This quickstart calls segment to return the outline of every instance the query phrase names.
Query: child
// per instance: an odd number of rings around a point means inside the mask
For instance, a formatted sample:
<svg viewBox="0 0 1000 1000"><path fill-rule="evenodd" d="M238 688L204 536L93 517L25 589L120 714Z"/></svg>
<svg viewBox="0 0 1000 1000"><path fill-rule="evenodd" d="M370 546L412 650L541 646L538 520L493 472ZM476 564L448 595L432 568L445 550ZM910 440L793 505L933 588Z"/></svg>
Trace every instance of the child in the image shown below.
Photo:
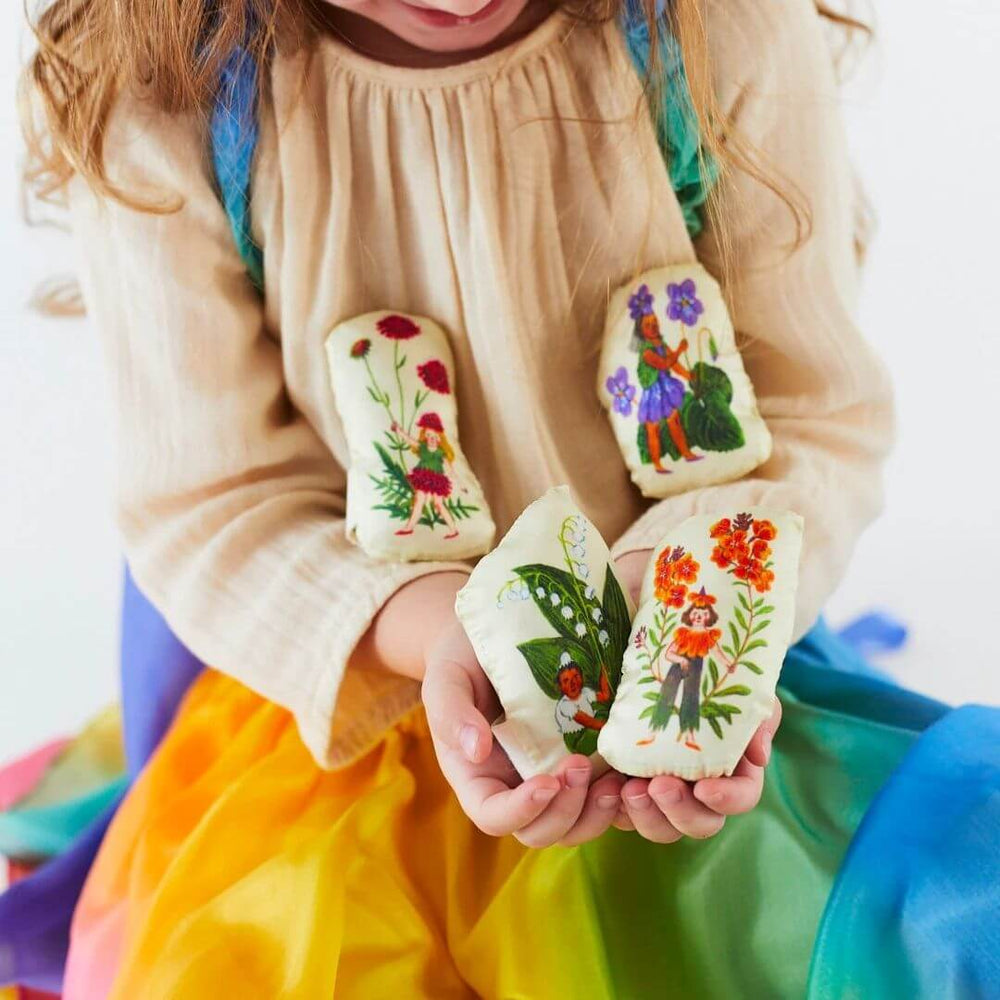
<svg viewBox="0 0 1000 1000"><path fill-rule="evenodd" d="M673 0L666 15L592 0L569 12L541 0L246 0L160 5L51 0L29 78L42 111L40 187L68 190L89 312L106 345L119 424L121 527L135 580L206 668L110 826L75 913L65 987L67 999L118 998L506 997L779 996L867 994L845 955L827 956L836 935L816 933L840 859L865 810L930 716L911 713L892 726L878 694L818 710L809 703L811 662L847 664L852 656L814 621L880 501L879 468L890 439L890 396L883 370L855 328L854 192L820 17L808 0ZM767 504L798 510L808 525L796 646L785 669L787 743L763 786L780 710L757 732L734 776L697 782L592 774L588 758L569 755L556 773L521 782L490 735L498 703L452 611L465 563L377 563L351 545L344 531L346 449L325 369L323 339L342 320L384 307L436 319L452 336L463 443L502 530L548 486L568 482L634 586L655 541L692 512ZM649 505L633 488L592 386L608 291L644 269L695 256L723 278L775 453L752 477ZM249 207L224 171L220 203L206 134L220 80L234 97L248 82L249 59L260 93L250 119L215 109L215 127L241 144L258 134ZM748 814L706 846L734 813Z"/></svg>

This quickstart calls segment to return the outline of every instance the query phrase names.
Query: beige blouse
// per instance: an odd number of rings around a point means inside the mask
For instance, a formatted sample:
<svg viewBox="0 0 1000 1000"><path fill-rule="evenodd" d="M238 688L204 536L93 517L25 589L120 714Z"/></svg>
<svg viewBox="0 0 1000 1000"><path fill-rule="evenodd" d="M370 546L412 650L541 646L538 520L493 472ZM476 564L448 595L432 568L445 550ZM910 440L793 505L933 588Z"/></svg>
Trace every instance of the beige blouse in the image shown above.
<svg viewBox="0 0 1000 1000"><path fill-rule="evenodd" d="M593 387L608 293L643 269L695 258L718 271L718 240L712 231L692 246L642 102L641 89L615 24L589 28L557 14L512 48L446 70L384 67L326 38L311 52L277 61L262 106L262 135L254 182L254 224L267 261L263 303L246 278L213 185L200 121L155 113L136 100L120 101L106 141L111 175L131 191L185 199L174 214L144 214L95 198L78 182L72 197L85 297L107 347L119 420L120 519L128 557L138 582L197 656L295 713L304 740L322 766L336 766L360 752L420 697L414 683L347 664L375 613L403 583L448 564L380 565L347 542L343 528L346 448L326 372L322 343L334 324L379 307L435 317L451 334L456 361L462 444L486 491L501 533L530 500L565 482L618 554L644 548L689 514L764 504L797 510L807 523L797 635L808 629L842 572L856 538L880 506L879 466L890 437L889 393L883 371L854 327L853 194L830 60L811 0L714 0L710 28L719 97L771 165L806 195L812 204L813 237L789 257L793 220L783 204L747 176L734 176L722 189L732 212L737 266L725 281L745 358L776 445L771 460L745 480L650 504L633 487Z"/></svg>

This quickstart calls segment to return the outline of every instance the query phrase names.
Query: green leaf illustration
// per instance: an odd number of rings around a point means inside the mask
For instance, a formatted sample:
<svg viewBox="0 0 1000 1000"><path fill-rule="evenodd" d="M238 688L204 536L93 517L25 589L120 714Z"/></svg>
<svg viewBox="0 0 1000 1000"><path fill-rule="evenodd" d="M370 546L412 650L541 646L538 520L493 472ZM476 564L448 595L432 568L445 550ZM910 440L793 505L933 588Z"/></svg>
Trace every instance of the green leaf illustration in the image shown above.
<svg viewBox="0 0 1000 1000"><path fill-rule="evenodd" d="M709 671L711 676L711 682L713 687L719 683L719 673L718 668L713 658L709 657L708 662Z"/></svg>
<svg viewBox="0 0 1000 1000"><path fill-rule="evenodd" d="M609 564L606 572L602 602L603 619L602 624L609 636L609 642L604 655L608 670L609 682L613 692L617 690L620 680L622 661L631 634L631 619L626 599L619 583Z"/></svg>
<svg viewBox="0 0 1000 1000"><path fill-rule="evenodd" d="M578 584L567 570L542 564L530 564L514 568L514 573L528 585L533 601L549 624L559 635L578 642L590 643L591 610L598 607L596 600L589 604L582 603L578 595ZM595 649L593 653L599 655L599 651ZM582 624L583 633L578 629Z"/></svg>
<svg viewBox="0 0 1000 1000"><path fill-rule="evenodd" d="M739 634L731 621L728 625L732 642L733 649L739 649L741 644Z"/></svg>
<svg viewBox="0 0 1000 1000"><path fill-rule="evenodd" d="M692 397L684 403L681 412L681 421L687 435L689 444L708 451L725 452L736 450L745 444L745 437L741 426L721 393L710 391L699 397Z"/></svg>
<svg viewBox="0 0 1000 1000"><path fill-rule="evenodd" d="M710 699L702 704L700 712L701 716L705 718L722 718L729 722L732 720L732 716L742 714L741 709L736 706Z"/></svg>
<svg viewBox="0 0 1000 1000"><path fill-rule="evenodd" d="M735 684L716 692L716 697L720 698L730 696L746 696L751 694L751 690L747 685Z"/></svg>

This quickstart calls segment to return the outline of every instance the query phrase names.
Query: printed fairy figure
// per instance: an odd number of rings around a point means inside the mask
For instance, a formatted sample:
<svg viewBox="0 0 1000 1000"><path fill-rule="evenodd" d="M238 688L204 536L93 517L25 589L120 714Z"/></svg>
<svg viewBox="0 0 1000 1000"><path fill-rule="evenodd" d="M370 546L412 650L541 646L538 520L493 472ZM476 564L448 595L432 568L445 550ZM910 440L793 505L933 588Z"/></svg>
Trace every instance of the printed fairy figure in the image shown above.
<svg viewBox="0 0 1000 1000"><path fill-rule="evenodd" d="M661 684L660 695L650 719L650 728L655 731L666 729L672 715L677 712L679 723L677 742L684 740L685 746L696 751L702 750L695 737L701 721L701 687L704 664L709 654L714 654L730 672L736 664L720 648L721 630L714 627L720 618L714 608L717 599L702 587L697 594L692 594L671 642L661 655L672 664L665 677L661 676L657 662L653 664L653 674ZM647 740L640 741L640 745L650 744L656 735ZM681 693L680 706L675 705L679 689Z"/></svg>
<svg viewBox="0 0 1000 1000"><path fill-rule="evenodd" d="M445 501L451 496L456 475L453 464L454 452L446 436L442 422L438 414L434 412L426 412L417 420L418 434L416 438L406 432L394 421L392 425L393 432L409 445L410 449L417 457L417 465L406 474L413 491L412 507L406 524L394 533L401 536L412 534L426 503L439 515L449 530L444 539L458 538L459 531L455 520Z"/></svg>
<svg viewBox="0 0 1000 1000"><path fill-rule="evenodd" d="M641 285L629 301L630 314L635 321L632 348L639 353L637 377L642 390L637 416L644 429L650 461L658 473L670 474L671 470L662 465L661 429L664 424L680 456L689 463L701 458L691 451L681 419L681 408L687 392L686 382L691 382L691 373L679 360L688 347L688 339L682 339L675 350L669 349L662 335L658 318L653 310L653 296L646 285Z"/></svg>
<svg viewBox="0 0 1000 1000"><path fill-rule="evenodd" d="M611 692L606 671L602 669L600 673L599 689L595 691L592 687L585 686L583 671L577 663L567 658L562 664L557 675L557 682L562 695L556 704L555 718L558 729L563 735L579 732L584 729L599 731L605 724L605 720L596 718L596 705L611 702Z"/></svg>

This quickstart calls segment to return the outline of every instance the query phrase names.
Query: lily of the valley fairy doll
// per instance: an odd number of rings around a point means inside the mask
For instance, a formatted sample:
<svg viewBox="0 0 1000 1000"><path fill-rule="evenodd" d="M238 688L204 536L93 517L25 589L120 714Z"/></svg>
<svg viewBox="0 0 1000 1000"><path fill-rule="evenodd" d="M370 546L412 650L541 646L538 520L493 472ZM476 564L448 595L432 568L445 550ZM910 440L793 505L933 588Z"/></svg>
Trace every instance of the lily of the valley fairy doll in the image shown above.
<svg viewBox="0 0 1000 1000"><path fill-rule="evenodd" d="M829 997L952 996L967 983L998 995L996 901L967 876L1000 882L1000 722L985 712L971 717L877 682L818 618L860 534L881 507L880 467L892 436L889 384L856 325L855 196L823 17L812 0L523 0L191 0L157 3L43 0L27 83L34 189L68 196L87 310L105 348L118 433L117 507L131 578L123 671L131 774L91 799L86 828L29 846L70 849L0 898L0 982L21 978L73 1000L176 1000L410 997ZM596 696L602 666L614 690L628 638L628 598L660 540L693 517L728 518L764 505L802 515L806 533L782 679L788 739L777 734L782 707L769 695L731 775L694 780L603 770L594 749L614 736L616 716L656 685L630 660L602 729L560 734L553 713L561 697L579 702L575 673L555 682L565 652ZM519 667L558 752L552 764L523 781L500 744L499 700L454 609L476 559L538 497L563 482L595 531L577 543L572 511L532 542L487 598L524 631ZM610 374L635 375L627 297L644 281L655 295L664 336L644 335L645 423L661 426L661 474L637 454L637 421L594 405ZM417 412L437 412L457 457L481 482L453 539L438 505L454 483L437 430L416 427ZM710 754L706 725L696 751L664 738L631 754ZM418 369L432 359L450 368L449 394L428 389ZM721 569L706 591L738 605L736 579ZM699 354L702 324L715 331L720 361ZM666 315L673 283L694 329ZM624 335L601 364L606 318ZM420 500L438 512L400 537ZM693 318L687 278L706 311Z"/></svg>

